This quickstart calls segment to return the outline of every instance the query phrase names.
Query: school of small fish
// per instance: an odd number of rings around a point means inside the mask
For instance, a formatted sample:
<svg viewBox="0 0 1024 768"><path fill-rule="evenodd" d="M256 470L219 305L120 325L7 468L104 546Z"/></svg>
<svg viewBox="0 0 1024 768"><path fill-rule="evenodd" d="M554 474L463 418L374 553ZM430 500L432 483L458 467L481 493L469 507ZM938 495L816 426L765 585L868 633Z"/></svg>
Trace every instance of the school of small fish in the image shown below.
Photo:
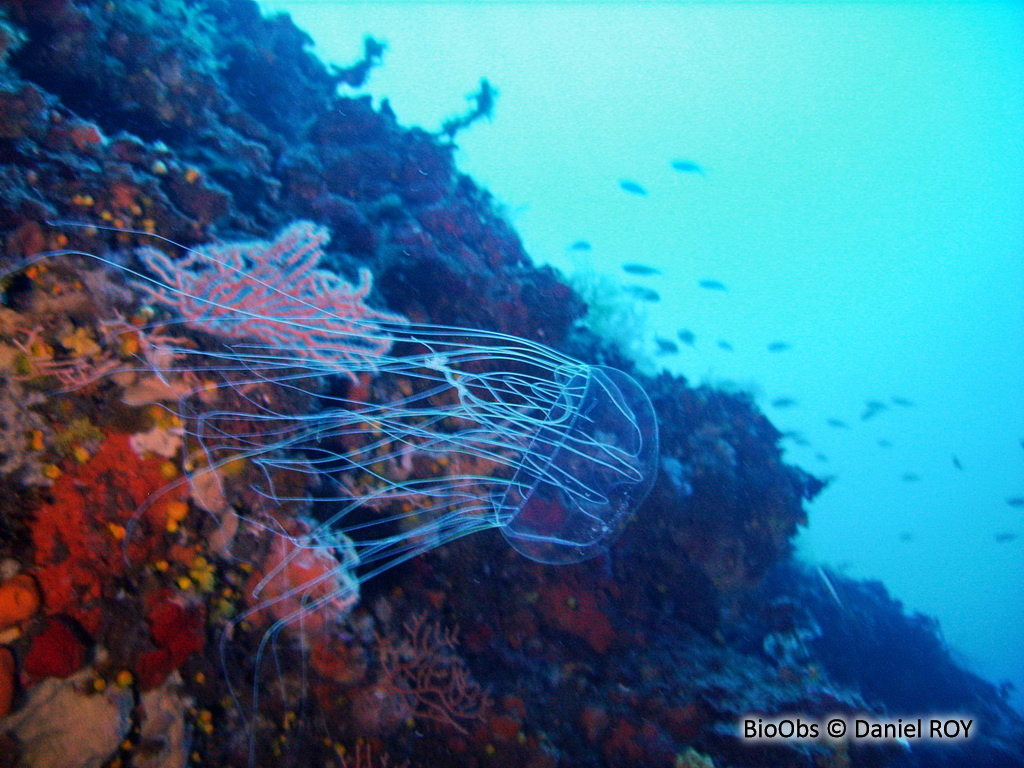
<svg viewBox="0 0 1024 768"><path fill-rule="evenodd" d="M875 419L895 407L905 409L914 407L913 401L901 395L895 395L886 399L866 399L859 413L859 421L866 422ZM655 356L679 355L684 347L697 348L697 335L691 329L681 328L676 332L676 340L654 336ZM622 285L622 292L639 302L658 303L662 298L659 292L650 286L634 283ZM622 264L622 271L627 275L639 278L656 278L663 275L662 269L648 264L633 261ZM671 169L681 174L707 177L707 168L689 159L676 159L669 162ZM636 197L649 197L648 188L632 178L622 178L617 181L620 191ZM702 277L696 280L696 286L704 291L729 293L728 287L722 280L711 277ZM789 396L779 396L768 401L772 409L783 410L799 408L799 400ZM765 349L773 355L790 351L794 347L790 341L776 339L765 343ZM799 446L810 447L811 443L799 432L791 430L781 433L781 437ZM824 423L835 430L852 430L850 422L839 417L827 417ZM582 239L572 242L568 247L569 252L588 253L593 249L590 241ZM1008 543L1018 539L1018 534L1011 531L1002 531L993 535L996 543ZM898 476L905 483L913 484L922 482L923 476L916 471L906 471ZM1007 505L1014 509L1024 509L1024 495L1013 495L1005 499ZM734 345L724 338L716 341L717 349L726 352L734 351ZM951 456L952 466L959 472L967 471L961 459L955 454ZM885 449L893 448L893 441L883 437L876 440L877 447ZM913 532L903 531L898 534L899 541L907 543L914 541ZM828 462L827 456L818 451L815 456L818 461ZM1024 449L1024 438L1020 438L1020 446Z"/></svg>

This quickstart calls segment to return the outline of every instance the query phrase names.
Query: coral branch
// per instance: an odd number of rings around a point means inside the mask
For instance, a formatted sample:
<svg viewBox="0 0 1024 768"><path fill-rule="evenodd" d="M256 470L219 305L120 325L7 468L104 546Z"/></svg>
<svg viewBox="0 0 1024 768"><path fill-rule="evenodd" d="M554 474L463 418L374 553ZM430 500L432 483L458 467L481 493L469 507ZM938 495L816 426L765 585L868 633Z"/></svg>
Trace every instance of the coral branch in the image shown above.
<svg viewBox="0 0 1024 768"><path fill-rule="evenodd" d="M175 260L156 248L142 247L135 252L157 279L156 283L136 282L152 301L168 306L190 326L227 337L262 341L273 351L280 351L325 363L355 378L354 369L374 368L374 361L389 350L393 341L381 324L406 324L404 317L370 308L363 302L372 289L372 276L368 268L359 270L359 284L355 287L333 273L316 268L330 235L325 228L303 220L286 227L273 242L257 241L204 246L189 252L185 259Z"/></svg>
<svg viewBox="0 0 1024 768"><path fill-rule="evenodd" d="M450 726L464 735L467 731L460 721L471 720L482 720L486 709L490 706L490 700L485 690L472 678L464 661L455 654L457 643L454 631L442 629L438 622L428 622L425 612L411 618L404 626L409 637L403 644L396 645L386 638L379 639L379 658L383 675L377 686L390 695L403 698L409 710L419 717Z"/></svg>

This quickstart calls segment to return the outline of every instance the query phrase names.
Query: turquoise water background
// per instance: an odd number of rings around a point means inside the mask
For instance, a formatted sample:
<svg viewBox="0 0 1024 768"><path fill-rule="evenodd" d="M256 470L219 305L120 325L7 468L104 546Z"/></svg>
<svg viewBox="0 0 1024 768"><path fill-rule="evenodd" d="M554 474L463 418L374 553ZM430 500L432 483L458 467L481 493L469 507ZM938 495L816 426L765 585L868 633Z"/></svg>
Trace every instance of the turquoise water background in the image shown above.
<svg viewBox="0 0 1024 768"><path fill-rule="evenodd" d="M344 65L360 58L364 33L386 41L390 49L364 92L388 98L401 124L437 130L445 118L465 111L482 76L500 91L493 121L476 123L458 137L458 165L501 200L534 259L577 273L656 288L662 301L639 306L646 329L640 345L651 366L750 391L780 429L802 432L810 446L789 444L788 460L835 481L810 508L810 525L798 541L801 557L858 578L880 579L908 608L934 615L965 665L994 681L1009 680L1024 691L1024 511L1005 502L1024 493L1024 9L1021 3L771 3L313 2L273 0L263 7L288 11L315 39L320 57ZM675 355L655 355L654 336L672 340L682 327L694 331L696 343ZM629 261L658 267L662 276L635 277L620 270ZM672 160L697 162L704 174L673 171ZM862 421L867 400L885 401L889 407ZM701 279L720 280L728 291L702 290ZM624 179L643 186L643 197L619 188ZM788 409L770 405L783 396L798 401ZM589 253L569 248L578 239L593 245ZM766 349L775 340L792 345L780 353ZM894 395L912 401L910 408L892 404Z"/></svg>

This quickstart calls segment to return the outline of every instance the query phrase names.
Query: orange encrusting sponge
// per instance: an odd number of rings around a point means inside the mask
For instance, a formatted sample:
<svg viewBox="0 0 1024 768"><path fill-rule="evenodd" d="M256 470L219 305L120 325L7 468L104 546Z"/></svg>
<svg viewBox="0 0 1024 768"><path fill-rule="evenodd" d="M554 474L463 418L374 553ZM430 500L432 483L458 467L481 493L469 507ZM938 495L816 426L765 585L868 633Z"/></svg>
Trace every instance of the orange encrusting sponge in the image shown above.
<svg viewBox="0 0 1024 768"><path fill-rule="evenodd" d="M0 585L0 631L13 627L32 617L39 609L41 600L39 588L35 580L27 574L19 574Z"/></svg>

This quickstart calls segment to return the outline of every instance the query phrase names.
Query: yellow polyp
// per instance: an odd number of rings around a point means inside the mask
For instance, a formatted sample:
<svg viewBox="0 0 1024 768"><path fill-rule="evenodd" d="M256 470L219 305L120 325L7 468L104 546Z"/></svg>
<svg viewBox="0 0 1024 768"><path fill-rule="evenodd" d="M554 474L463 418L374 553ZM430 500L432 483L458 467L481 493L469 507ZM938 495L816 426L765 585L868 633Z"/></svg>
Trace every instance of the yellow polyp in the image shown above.
<svg viewBox="0 0 1024 768"><path fill-rule="evenodd" d="M125 527L115 523L108 523L108 529L115 540L123 540L126 534L126 529Z"/></svg>
<svg viewBox="0 0 1024 768"><path fill-rule="evenodd" d="M49 479L54 480L61 476L62 473L59 467L54 464L45 464L42 470L43 475Z"/></svg>
<svg viewBox="0 0 1024 768"><path fill-rule="evenodd" d="M168 171L168 167L162 160L157 160L152 163L151 168L152 173L156 175L165 175Z"/></svg>
<svg viewBox="0 0 1024 768"><path fill-rule="evenodd" d="M93 679L93 689L97 692L102 692L106 689L107 683L105 679L101 677L98 677Z"/></svg>
<svg viewBox="0 0 1024 768"><path fill-rule="evenodd" d="M141 228L145 231L149 233L155 232L155 220L147 218L141 221Z"/></svg>
<svg viewBox="0 0 1024 768"><path fill-rule="evenodd" d="M43 433L42 430L33 430L30 434L30 449L36 451L42 451L44 447Z"/></svg>
<svg viewBox="0 0 1024 768"><path fill-rule="evenodd" d="M526 744L528 740L526 734L522 731L518 731L516 735L516 739L517 743L522 744Z"/></svg>
<svg viewBox="0 0 1024 768"><path fill-rule="evenodd" d="M108 210L104 210L99 213L101 219L108 222L112 221L114 217L112 213Z"/></svg>
<svg viewBox="0 0 1024 768"><path fill-rule="evenodd" d="M120 749L124 751L129 751L133 748L133 744L129 739L125 739L120 745Z"/></svg>
<svg viewBox="0 0 1024 768"><path fill-rule="evenodd" d="M128 670L121 670L115 678L115 684L122 689L130 687L134 681L134 675Z"/></svg>
<svg viewBox="0 0 1024 768"><path fill-rule="evenodd" d="M197 169L189 167L184 174L184 178L187 183L192 184L199 180L201 176L200 172Z"/></svg>
<svg viewBox="0 0 1024 768"><path fill-rule="evenodd" d="M493 744L488 743L484 749L485 755L492 756L496 753L496 749Z"/></svg>
<svg viewBox="0 0 1024 768"><path fill-rule="evenodd" d="M169 568L169 564L167 560L160 560L154 563L154 567L157 571L162 573L167 571Z"/></svg>
<svg viewBox="0 0 1024 768"><path fill-rule="evenodd" d="M177 465L174 462L168 461L161 464L160 469L160 473L163 478L169 480L176 478L179 474Z"/></svg>
<svg viewBox="0 0 1024 768"><path fill-rule="evenodd" d="M140 342L138 336L134 333L125 333L120 336L119 341L119 352L122 357L132 356L138 354L140 350Z"/></svg>
<svg viewBox="0 0 1024 768"><path fill-rule="evenodd" d="M187 503L180 501L172 501L167 504L166 509L168 519L172 521L180 522L186 518L188 514L189 508Z"/></svg>
<svg viewBox="0 0 1024 768"><path fill-rule="evenodd" d="M30 347L30 353L35 357L39 357L47 359L52 359L54 352L54 348L50 345L40 342L35 342Z"/></svg>
<svg viewBox="0 0 1024 768"><path fill-rule="evenodd" d="M227 461L219 469L221 476L226 478L239 477L247 466L246 459L241 457Z"/></svg>
<svg viewBox="0 0 1024 768"><path fill-rule="evenodd" d="M202 685L206 682L206 678L204 673L200 671L194 675L194 681L198 684Z"/></svg>
<svg viewBox="0 0 1024 768"><path fill-rule="evenodd" d="M215 569L213 565L207 562L205 558L200 556L195 558L189 572L190 576L196 584L201 592L208 593L213 591L215 584Z"/></svg>
<svg viewBox="0 0 1024 768"><path fill-rule="evenodd" d="M180 527L178 522L173 520L169 520L166 525L166 531L173 534L178 532Z"/></svg>
<svg viewBox="0 0 1024 768"><path fill-rule="evenodd" d="M181 590L186 591L190 589L193 585L191 579L187 576L182 576L177 578L176 583Z"/></svg>
<svg viewBox="0 0 1024 768"><path fill-rule="evenodd" d="M131 213L135 216L141 216L143 212L141 207L137 203L133 203L129 209Z"/></svg>
<svg viewBox="0 0 1024 768"><path fill-rule="evenodd" d="M80 445L76 445L73 449L72 453L75 460L83 464L87 462L91 457L89 451Z"/></svg>

